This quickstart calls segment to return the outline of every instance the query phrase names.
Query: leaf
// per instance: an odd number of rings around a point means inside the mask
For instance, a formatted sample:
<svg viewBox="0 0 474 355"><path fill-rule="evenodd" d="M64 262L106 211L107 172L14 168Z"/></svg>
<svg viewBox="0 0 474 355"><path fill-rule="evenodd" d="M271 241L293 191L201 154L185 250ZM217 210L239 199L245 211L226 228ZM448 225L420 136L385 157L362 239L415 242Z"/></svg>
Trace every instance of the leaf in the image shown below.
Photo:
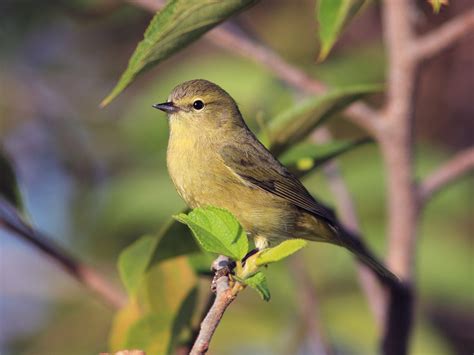
<svg viewBox="0 0 474 355"><path fill-rule="evenodd" d="M257 257L256 264L258 266L266 265L275 262L279 261L291 255L307 245L306 241L302 239L289 239L282 242L276 246L268 249L263 250Z"/></svg>
<svg viewBox="0 0 474 355"><path fill-rule="evenodd" d="M145 235L123 250L119 256L118 265L119 272L122 281L130 296L134 295L144 275L151 267L164 260L187 254L201 253L201 250L187 227L171 218L160 230L156 235Z"/></svg>
<svg viewBox="0 0 474 355"><path fill-rule="evenodd" d="M351 141L334 141L324 144L302 143L294 146L280 156L280 161L292 171L296 171L297 175L302 175L301 172L308 172L339 156L367 143L374 143L373 139L367 137L362 138Z"/></svg>
<svg viewBox="0 0 474 355"><path fill-rule="evenodd" d="M158 238L159 240L155 248L149 267L164 260L178 256L192 254L201 252L201 248L197 244L195 239L189 229L181 223L177 222L174 218L171 218L163 227L158 234Z"/></svg>
<svg viewBox="0 0 474 355"><path fill-rule="evenodd" d="M316 128L324 123L336 113L342 110L348 106L353 102L368 94L382 90L383 86L379 85L368 84L366 85L356 85L332 90L320 96L310 98L282 113L273 119L270 123L269 127L271 144L270 148L273 153L278 155L285 151L288 147L302 140Z"/></svg>
<svg viewBox="0 0 474 355"><path fill-rule="evenodd" d="M269 289L267 284L265 275L262 272L258 272L253 275L249 277L242 281L240 282L242 282L249 286L253 288L259 293L263 300L268 301L269 301L271 297Z"/></svg>
<svg viewBox="0 0 474 355"><path fill-rule="evenodd" d="M174 217L179 221L187 225L192 231L197 240L204 250L213 253L221 254L230 257L235 260L240 260L248 253L248 240L245 232L236 218L227 210L210 206L209 207L197 208L191 211L188 215L182 214Z"/></svg>
<svg viewBox="0 0 474 355"><path fill-rule="evenodd" d="M197 291L197 278L185 257L181 256L164 261L154 266L148 271L131 300L130 304L120 311L115 318L110 336L110 342L112 350L117 350L121 348L137 348L145 350L149 354L173 354L173 349L177 344L184 330L189 327L190 321L196 311Z"/></svg>
<svg viewBox="0 0 474 355"><path fill-rule="evenodd" d="M208 31L237 12L253 4L257 0L228 0L224 1L210 0L171 0L153 18L144 34L144 38L137 46L129 61L128 66L111 93L102 101L101 106L106 106L130 84L135 78L139 74L169 57L177 51L191 43Z"/></svg>
<svg viewBox="0 0 474 355"><path fill-rule="evenodd" d="M22 206L21 198L16 177L13 167L8 158L0 149L0 196L4 197L8 201L17 208L21 210Z"/></svg>
<svg viewBox="0 0 474 355"><path fill-rule="evenodd" d="M431 5L435 14L437 14L439 13L441 8L443 5L448 6L449 4L449 0L427 0Z"/></svg>
<svg viewBox="0 0 474 355"><path fill-rule="evenodd" d="M130 296L134 295L143 277L145 272L148 268L150 261L158 240L158 237L145 235L122 251L119 257L118 266L120 277Z"/></svg>
<svg viewBox="0 0 474 355"><path fill-rule="evenodd" d="M344 28L347 24L354 16L365 2L365 0L318 0L316 14L316 18L318 25L318 35L320 43L320 48L318 61L324 60L327 56Z"/></svg>

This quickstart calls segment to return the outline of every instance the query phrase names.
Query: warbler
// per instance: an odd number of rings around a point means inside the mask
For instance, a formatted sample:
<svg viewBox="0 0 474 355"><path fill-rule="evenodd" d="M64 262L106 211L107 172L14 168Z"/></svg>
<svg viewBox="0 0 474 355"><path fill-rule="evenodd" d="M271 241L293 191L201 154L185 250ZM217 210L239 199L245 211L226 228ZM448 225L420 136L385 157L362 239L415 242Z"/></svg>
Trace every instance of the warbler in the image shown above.
<svg viewBox="0 0 474 355"><path fill-rule="evenodd" d="M191 209L210 205L227 209L237 218L250 237L253 237L256 248L260 250L273 246L289 238L300 238L312 241L326 242L345 247L384 278L396 280L396 277L375 258L360 241L343 228L337 220L333 211L325 207L312 196L298 179L273 156L256 137L247 126L234 99L225 91L214 83L200 79L185 82L174 88L166 102L152 106L167 113L169 118L170 133L167 151L167 165L170 176L179 194Z"/></svg>

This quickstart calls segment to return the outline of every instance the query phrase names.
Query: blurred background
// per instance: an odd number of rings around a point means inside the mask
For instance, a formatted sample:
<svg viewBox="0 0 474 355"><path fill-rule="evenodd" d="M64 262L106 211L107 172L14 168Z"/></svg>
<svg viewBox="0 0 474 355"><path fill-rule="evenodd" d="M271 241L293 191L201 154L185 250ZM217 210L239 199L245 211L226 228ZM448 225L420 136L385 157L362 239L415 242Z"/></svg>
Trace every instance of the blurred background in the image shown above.
<svg viewBox="0 0 474 355"><path fill-rule="evenodd" d="M165 159L168 131L165 115L151 108L151 104L164 101L172 88L184 80L204 78L220 84L236 99L251 128L257 127L256 118L266 121L300 99L290 88L259 66L214 47L204 39L183 50L141 78L104 110L97 106L117 81L151 17L147 12L117 0L59 0L55 1L1 0L0 5L0 143L12 159L19 178L27 212L36 227L54 237L59 244L119 283L115 265L120 250L145 233L155 232L168 217L184 207L167 175ZM0 354L92 354L107 350L108 334L114 313L43 256L14 236L0 230ZM473 184L471 175L442 192L427 206L419 229L417 326L412 341L413 354L460 354L474 350ZM263 1L234 19L239 26L324 82L335 85L383 82L385 66L378 3L370 7L352 22L326 63L315 64L316 44L313 0L283 1ZM472 35L422 66L416 107L417 165L419 176L423 176L456 151L473 143L474 41ZM284 262L270 266L266 272L273 300L264 304L254 292L244 292L226 313L213 341L212 354L228 353L232 347L236 354L279 354L304 353L298 346L301 330L293 279ZM320 317L324 337L341 354L368 354L376 348L377 332L366 301L357 282L353 260L345 250L316 243L301 252L316 288L319 309L309 310ZM367 145L341 158L342 171L353 197L367 242L382 256L385 251L385 212L384 171L377 146ZM472 6L471 0L457 0L436 16L424 1L416 1L419 32L427 31ZM318 171L304 181L310 191L330 205L334 204L325 180ZM353 138L365 134L345 120L332 120L330 128L337 138ZM381 98L372 97L375 106ZM232 336L239 328L239 338Z"/></svg>

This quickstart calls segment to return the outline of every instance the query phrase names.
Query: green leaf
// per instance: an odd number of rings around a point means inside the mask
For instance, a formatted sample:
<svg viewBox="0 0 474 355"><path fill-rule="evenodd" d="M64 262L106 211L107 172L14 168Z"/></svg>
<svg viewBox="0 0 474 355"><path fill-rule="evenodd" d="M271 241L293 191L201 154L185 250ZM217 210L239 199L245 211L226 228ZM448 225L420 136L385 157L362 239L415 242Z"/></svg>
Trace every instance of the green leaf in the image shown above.
<svg viewBox="0 0 474 355"><path fill-rule="evenodd" d="M148 267L158 240L156 236L150 236L146 235L139 239L122 251L119 257L118 266L120 276L123 283L126 288L129 295L133 296L135 293Z"/></svg>
<svg viewBox="0 0 474 355"><path fill-rule="evenodd" d="M350 141L334 141L324 144L302 143L294 146L280 156L280 161L292 171L296 172L298 175L302 175L301 172L306 173L333 159L353 150L354 149L365 144L374 142L372 138L366 137Z"/></svg>
<svg viewBox="0 0 474 355"><path fill-rule="evenodd" d="M211 29L237 12L253 4L257 0L228 0L224 1L208 0L171 0L152 19L144 35L144 39L139 43L129 61L128 66L111 93L102 101L101 106L107 105L133 81L138 74L152 67L194 41Z"/></svg>
<svg viewBox="0 0 474 355"><path fill-rule="evenodd" d="M123 250L119 256L118 265L119 273L129 295L134 295L144 275L151 267L164 260L187 254L198 253L202 253L187 227L171 218L161 229L156 235L147 235L142 237Z"/></svg>
<svg viewBox="0 0 474 355"><path fill-rule="evenodd" d="M182 214L173 217L187 225L192 231L197 240L204 250L213 253L221 254L230 257L235 260L240 260L248 253L248 240L245 232L236 218L227 210L210 206L209 207L197 208L191 211L188 215Z"/></svg>
<svg viewBox="0 0 474 355"><path fill-rule="evenodd" d="M282 242L276 246L265 250L258 254L256 262L257 266L267 265L268 264L279 261L291 255L307 245L306 241L302 239L289 239Z"/></svg>
<svg viewBox="0 0 474 355"><path fill-rule="evenodd" d="M0 196L3 197L15 207L21 210L22 206L21 197L19 191L15 173L13 167L8 158L0 148Z"/></svg>
<svg viewBox="0 0 474 355"><path fill-rule="evenodd" d="M190 232L189 228L173 219L170 218L169 222L162 228L158 234L159 240L155 248L149 267L164 260L178 256L196 253L200 253L201 249L198 245Z"/></svg>
<svg viewBox="0 0 474 355"><path fill-rule="evenodd" d="M347 24L354 16L364 3L366 0L318 0L316 14L316 19L318 23L318 35L320 43L320 49L318 61L324 60L327 56L344 28Z"/></svg>
<svg viewBox="0 0 474 355"><path fill-rule="evenodd" d="M283 112L272 120L269 125L271 145L270 148L273 153L279 155L289 147L302 140L316 128L324 123L338 112L349 106L353 102L368 94L380 91L384 86L369 84L367 85L357 85L331 90L320 96L316 97L312 97Z"/></svg>
<svg viewBox="0 0 474 355"><path fill-rule="evenodd" d="M265 275L261 272L258 272L242 281L244 282L243 283L253 288L259 293L263 300L268 301L269 301L271 297L269 289L267 284Z"/></svg>

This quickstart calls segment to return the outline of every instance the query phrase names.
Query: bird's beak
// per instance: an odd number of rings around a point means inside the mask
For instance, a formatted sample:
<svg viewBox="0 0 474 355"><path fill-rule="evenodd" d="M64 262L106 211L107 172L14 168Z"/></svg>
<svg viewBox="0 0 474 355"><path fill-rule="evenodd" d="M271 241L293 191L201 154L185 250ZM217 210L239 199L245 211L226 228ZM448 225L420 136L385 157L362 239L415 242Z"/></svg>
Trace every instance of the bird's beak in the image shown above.
<svg viewBox="0 0 474 355"><path fill-rule="evenodd" d="M164 103L151 105L155 108L170 114L179 111L179 108L172 103L174 102L166 102Z"/></svg>

